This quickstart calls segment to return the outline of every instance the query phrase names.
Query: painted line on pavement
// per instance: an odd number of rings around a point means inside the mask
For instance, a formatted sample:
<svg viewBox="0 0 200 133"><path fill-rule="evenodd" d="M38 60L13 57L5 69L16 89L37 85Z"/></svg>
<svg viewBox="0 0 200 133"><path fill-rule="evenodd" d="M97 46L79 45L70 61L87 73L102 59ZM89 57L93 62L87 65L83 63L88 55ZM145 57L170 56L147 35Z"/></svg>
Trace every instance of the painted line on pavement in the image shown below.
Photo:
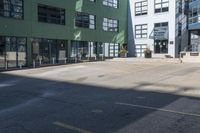
<svg viewBox="0 0 200 133"><path fill-rule="evenodd" d="M80 128L70 125L60 122L57 122L57 121L53 123L54 125L65 128L71 130L81 133L93 133L91 132Z"/></svg>
<svg viewBox="0 0 200 133"><path fill-rule="evenodd" d="M200 117L200 114L190 113L183 112L179 111L172 110L157 108L158 107L145 106L143 105L131 104L118 102L114 104L125 106L129 106L137 108L141 108L145 109L154 110L165 112L177 114L182 115L192 116L196 117Z"/></svg>

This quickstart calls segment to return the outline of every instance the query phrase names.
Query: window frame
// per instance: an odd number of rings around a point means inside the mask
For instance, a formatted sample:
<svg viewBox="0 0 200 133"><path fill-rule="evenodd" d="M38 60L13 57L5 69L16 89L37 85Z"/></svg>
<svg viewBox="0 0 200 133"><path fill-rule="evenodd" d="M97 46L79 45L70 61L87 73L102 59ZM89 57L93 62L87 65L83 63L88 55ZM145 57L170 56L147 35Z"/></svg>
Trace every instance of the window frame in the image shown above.
<svg viewBox="0 0 200 133"><path fill-rule="evenodd" d="M135 26L135 38L137 39L141 39L148 38L148 24L138 24L136 25ZM146 26L146 28L141 28L144 26ZM147 31L143 33L143 30L145 30ZM140 29L137 29L137 27L140 27ZM137 33L137 31L140 31L140 33ZM146 37L143 37L143 35L146 35ZM141 37L136 37L139 35Z"/></svg>
<svg viewBox="0 0 200 133"><path fill-rule="evenodd" d="M135 2L135 9L135 16L147 15L148 14L148 1L146 0L143 1ZM139 11L136 11L137 10L138 7L139 8L141 13L136 14L138 13L136 13L137 12ZM143 5L141 4L146 2L147 4L147 5L142 6ZM143 7L147 7L147 9L146 10L142 10ZM140 3L141 5L141 6L139 6L137 7L136 5ZM144 14L143 11L146 11Z"/></svg>
<svg viewBox="0 0 200 133"><path fill-rule="evenodd" d="M38 3L37 6L37 12L38 18L37 16L38 22L51 24L62 25L66 25L66 10L63 8L52 6ZM40 20L42 18L40 18L41 16L39 14L39 9L40 7L44 8L42 9L43 11L45 7L46 12L47 10L48 12L47 11L46 14L48 16L44 17L45 15L42 17L48 20L44 21ZM49 16L53 15L49 13L49 11L53 11L51 10L56 10L58 11L59 9L59 17L60 17L59 19L54 17L49 17ZM57 20L57 21L59 20L59 23L54 22L51 20L55 20L54 21ZM62 16L61 12L65 12L64 13ZM62 21L62 17L63 15L64 19ZM55 19L51 19L53 18L54 18Z"/></svg>
<svg viewBox="0 0 200 133"><path fill-rule="evenodd" d="M119 8L119 0L106 0L102 0L102 4L105 6L117 9ZM114 2L116 1L117 3Z"/></svg>
<svg viewBox="0 0 200 133"><path fill-rule="evenodd" d="M160 0L161 2L157 3L156 1L158 0L154 0L154 13L160 13L169 12L169 8L170 10L169 5L169 0L168 0L165 2L163 2L165 0ZM163 7L163 4L165 4L168 3L168 7ZM156 8L156 5L160 5L160 8ZM167 10L162 10L166 8L167 8ZM159 11L155 11L158 10L159 9Z"/></svg>
<svg viewBox="0 0 200 133"><path fill-rule="evenodd" d="M93 30L97 29L96 28L96 15L91 14L83 12L75 12L75 16L74 25L79 28L85 28ZM77 15L78 14L84 15L80 17L82 18L83 17L87 15L88 17L88 23L84 23L84 22L83 19L81 19L82 21L79 23L84 26L80 26L77 25L77 17L76 19ZM94 27L95 28L90 28L90 25L93 25ZM91 16L95 17L93 19L90 18L90 17ZM84 24L88 24L88 27L85 26L84 25ZM91 23L92 20L93 20L94 23Z"/></svg>
<svg viewBox="0 0 200 133"><path fill-rule="evenodd" d="M110 32L119 32L119 20L105 17L103 19L102 27L103 31ZM111 25L113 26L115 23L113 21L116 21L117 23L117 27L110 27L108 26ZM106 25L107 23L106 27L104 24L105 24L104 19L107 19ZM117 30L109 30L110 29L114 28L113 29L115 28ZM105 26L108 30L105 30L104 28ZM112 22L111 24L109 21L112 21Z"/></svg>

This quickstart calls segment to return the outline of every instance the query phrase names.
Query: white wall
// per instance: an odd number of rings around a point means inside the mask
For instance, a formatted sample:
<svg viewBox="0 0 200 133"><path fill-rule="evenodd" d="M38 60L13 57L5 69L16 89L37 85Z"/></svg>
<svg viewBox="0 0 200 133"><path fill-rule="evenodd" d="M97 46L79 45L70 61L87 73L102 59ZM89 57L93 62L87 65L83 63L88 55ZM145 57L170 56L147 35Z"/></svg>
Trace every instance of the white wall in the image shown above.
<svg viewBox="0 0 200 133"><path fill-rule="evenodd" d="M174 0L169 0L169 10L168 12L158 13L154 13L154 0L147 0L148 2L148 13L147 15L135 16L135 2L143 1L145 0L129 0L129 5L131 10L130 10L129 14L129 18L132 18L132 23L129 23L131 22L130 20L128 25L128 26L132 25L133 34L135 33L135 25L142 24L147 24L148 26L148 38L137 39L136 40L134 35L132 35L132 37L129 36L128 43L141 44L147 44L147 47L154 51L153 43L154 43L153 39L149 39L149 36L153 30L154 26L154 23L157 23L168 22L169 30L169 38L168 51L168 55L175 57L175 39L176 33L175 35L176 29L175 31L176 19L175 17L176 13L176 1ZM163 56L167 54L155 54L152 56L165 57ZM170 41L173 41L173 44L170 44ZM134 37L134 41L133 40Z"/></svg>

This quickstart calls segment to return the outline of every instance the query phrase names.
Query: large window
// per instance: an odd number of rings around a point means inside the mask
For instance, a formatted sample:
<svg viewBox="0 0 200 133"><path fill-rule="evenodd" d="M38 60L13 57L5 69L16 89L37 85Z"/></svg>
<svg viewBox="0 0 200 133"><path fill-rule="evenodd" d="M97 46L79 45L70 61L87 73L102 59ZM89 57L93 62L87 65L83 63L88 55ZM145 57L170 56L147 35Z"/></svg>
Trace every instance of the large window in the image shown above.
<svg viewBox="0 0 200 133"><path fill-rule="evenodd" d="M24 12L23 7L23 0L0 0L0 16L9 17L19 19L23 19Z"/></svg>
<svg viewBox="0 0 200 133"><path fill-rule="evenodd" d="M104 45L104 54L106 55L103 55L107 58L111 58L120 56L119 55L119 51L120 47L119 44L115 43L103 43Z"/></svg>
<svg viewBox="0 0 200 133"><path fill-rule="evenodd" d="M119 6L119 1L117 0L103 0L103 5L115 8L118 8Z"/></svg>
<svg viewBox="0 0 200 133"><path fill-rule="evenodd" d="M148 33L147 28L147 24L142 24L140 25L136 25L135 28L135 38L147 38L147 31Z"/></svg>
<svg viewBox="0 0 200 133"><path fill-rule="evenodd" d="M166 12L170 11L169 10L169 0L155 0L155 13Z"/></svg>
<svg viewBox="0 0 200 133"><path fill-rule="evenodd" d="M80 41L71 41L71 56L70 56L74 61L74 59L77 60L84 60L93 59L91 58L95 59L98 55L96 54L98 54L97 49L97 44L96 42Z"/></svg>
<svg viewBox="0 0 200 133"><path fill-rule="evenodd" d="M148 11L147 12L148 8L147 1L142 1L140 2L136 2L135 5L135 15L137 16L142 15L146 15Z"/></svg>
<svg viewBox="0 0 200 133"><path fill-rule="evenodd" d="M103 30L106 31L111 31L118 32L119 26L118 27L119 23L118 25L118 20L111 19L107 18L104 18L103 21Z"/></svg>
<svg viewBox="0 0 200 133"><path fill-rule="evenodd" d="M11 67L21 67L26 65L26 38L20 37L14 37L4 36L0 36L0 68Z"/></svg>
<svg viewBox="0 0 200 133"><path fill-rule="evenodd" d="M66 25L65 24L65 9L58 8L54 7L46 6L48 5L43 5L39 4L38 7L38 21L41 22L56 24Z"/></svg>
<svg viewBox="0 0 200 133"><path fill-rule="evenodd" d="M41 65L44 64L49 64L62 63L66 63L66 57L67 53L66 46L66 40L62 40L48 39L37 38L33 38L32 45L32 54L33 60L35 60L37 64Z"/></svg>
<svg viewBox="0 0 200 133"><path fill-rule="evenodd" d="M76 15L75 20L75 24L77 27L81 27L85 28L94 29L96 28L96 16L94 15L86 14L88 13L77 12Z"/></svg>

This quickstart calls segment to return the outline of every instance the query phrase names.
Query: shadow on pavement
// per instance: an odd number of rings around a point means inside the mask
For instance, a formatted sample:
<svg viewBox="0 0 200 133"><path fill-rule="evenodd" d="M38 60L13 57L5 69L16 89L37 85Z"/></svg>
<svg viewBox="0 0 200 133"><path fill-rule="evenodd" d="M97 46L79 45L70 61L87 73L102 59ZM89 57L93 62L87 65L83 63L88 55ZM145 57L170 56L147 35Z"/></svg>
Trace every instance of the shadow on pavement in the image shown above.
<svg viewBox="0 0 200 133"><path fill-rule="evenodd" d="M21 133L25 132L38 133L88 133L90 132L95 133L122 132L130 132L132 133L137 132L141 133L145 131L149 133L176 131L176 127L168 127L167 123L161 123L168 119L173 123L173 119L185 118L185 121L187 121L186 117L189 117L190 122L194 122L192 126L187 127L185 124L180 122L180 126L185 133L189 130L199 132L196 129L200 128L200 117L187 116L166 111L164 114L157 109L166 108L166 110L176 109L180 111L192 103L191 110L187 110L189 115L194 108L196 114L200 114L199 107L193 105L199 105L200 101L198 98L186 97L163 93L138 91L133 89L127 90L122 88L117 89L95 86L78 84L74 83L53 81L41 79L16 76L0 73L0 133ZM141 105L145 107L154 107L155 109L139 108L135 106L124 106L117 103L125 103L133 105ZM151 127L151 123L157 123L156 127ZM182 103L182 98L185 103ZM165 130L166 127L169 131ZM141 84L142 87L145 84Z"/></svg>

